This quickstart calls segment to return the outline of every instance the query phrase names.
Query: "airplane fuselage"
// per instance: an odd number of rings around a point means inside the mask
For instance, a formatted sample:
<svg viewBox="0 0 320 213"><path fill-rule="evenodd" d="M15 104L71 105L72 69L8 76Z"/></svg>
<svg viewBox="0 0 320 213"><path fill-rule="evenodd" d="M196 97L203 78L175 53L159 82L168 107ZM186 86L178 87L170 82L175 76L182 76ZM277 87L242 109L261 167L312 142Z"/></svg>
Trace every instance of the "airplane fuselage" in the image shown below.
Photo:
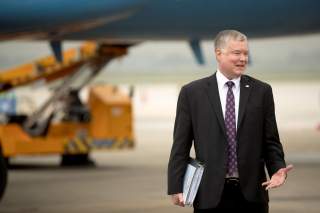
<svg viewBox="0 0 320 213"><path fill-rule="evenodd" d="M97 40L126 42L131 41L158 40L177 40L210 39L219 31L223 29L236 29L244 32L250 37L262 37L312 33L320 31L320 17L319 13L320 1L316 0L270 0L266 1L244 0L233 1L228 0L112 0L89 1L85 0L74 1L68 0L45 1L35 0L23 1L13 0L5 0L0 8L0 40L15 39L75 40Z"/></svg>

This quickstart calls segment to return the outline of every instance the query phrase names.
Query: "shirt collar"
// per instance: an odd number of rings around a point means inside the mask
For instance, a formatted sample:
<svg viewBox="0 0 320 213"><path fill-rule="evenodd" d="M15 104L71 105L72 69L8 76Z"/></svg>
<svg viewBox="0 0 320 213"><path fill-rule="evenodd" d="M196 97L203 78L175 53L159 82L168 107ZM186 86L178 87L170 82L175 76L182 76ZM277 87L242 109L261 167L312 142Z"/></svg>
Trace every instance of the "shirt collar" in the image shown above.
<svg viewBox="0 0 320 213"><path fill-rule="evenodd" d="M218 68L217 71L216 76L218 85L221 90L224 86L225 86L226 82L231 81L228 78L224 76L220 70ZM232 82L233 81L235 85L235 89L238 89L240 86L240 81L241 77L237 77L239 78L235 78L231 80Z"/></svg>

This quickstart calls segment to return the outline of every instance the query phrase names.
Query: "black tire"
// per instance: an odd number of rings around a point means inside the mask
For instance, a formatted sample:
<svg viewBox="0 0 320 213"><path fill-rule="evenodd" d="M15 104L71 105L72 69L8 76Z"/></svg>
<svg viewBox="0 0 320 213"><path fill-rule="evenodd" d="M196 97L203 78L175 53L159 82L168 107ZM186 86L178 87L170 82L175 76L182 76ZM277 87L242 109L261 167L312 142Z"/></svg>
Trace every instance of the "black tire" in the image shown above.
<svg viewBox="0 0 320 213"><path fill-rule="evenodd" d="M4 160L6 164L8 170L9 168L10 170L10 158L9 157L5 157Z"/></svg>
<svg viewBox="0 0 320 213"><path fill-rule="evenodd" d="M0 150L0 202L4 194L6 188L7 182L7 166L4 158L2 154L1 147Z"/></svg>
<svg viewBox="0 0 320 213"><path fill-rule="evenodd" d="M68 154L63 154L61 157L61 166L95 166L95 164L93 160L91 159L90 158L88 153L84 154L72 154L74 155Z"/></svg>

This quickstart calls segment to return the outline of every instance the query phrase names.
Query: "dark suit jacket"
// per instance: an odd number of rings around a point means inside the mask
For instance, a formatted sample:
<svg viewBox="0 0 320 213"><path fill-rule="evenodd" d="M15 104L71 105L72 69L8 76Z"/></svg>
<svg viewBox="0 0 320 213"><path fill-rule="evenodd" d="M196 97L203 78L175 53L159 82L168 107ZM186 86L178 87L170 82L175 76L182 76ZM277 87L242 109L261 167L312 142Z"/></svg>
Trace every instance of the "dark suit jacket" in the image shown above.
<svg viewBox="0 0 320 213"><path fill-rule="evenodd" d="M209 77L194 81L182 87L179 95L174 130L174 140L168 166L168 194L182 193L183 183L183 179L190 153L190 149L193 143L195 150L196 158L205 164L205 169L197 195L194 204L194 208L214 208L219 202L224 186L224 180L226 175L227 143L225 127L216 78L216 74ZM237 149L238 167L241 189L246 199L250 201L268 203L268 194L261 185L266 180L265 165L270 177L279 169L285 167L284 154L279 138L275 116L273 95L271 86L265 83L248 76L242 75L240 83L240 97L237 134Z"/></svg>

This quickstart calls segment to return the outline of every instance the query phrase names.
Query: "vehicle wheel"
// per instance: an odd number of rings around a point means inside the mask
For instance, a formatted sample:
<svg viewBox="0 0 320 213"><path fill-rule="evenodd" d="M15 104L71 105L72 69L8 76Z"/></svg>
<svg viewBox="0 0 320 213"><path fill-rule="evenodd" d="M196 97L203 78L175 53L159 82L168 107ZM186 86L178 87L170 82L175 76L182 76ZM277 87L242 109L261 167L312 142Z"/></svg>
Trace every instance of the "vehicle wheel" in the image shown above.
<svg viewBox="0 0 320 213"><path fill-rule="evenodd" d="M4 160L6 164L8 170L9 168L10 170L10 158L9 157L5 157Z"/></svg>
<svg viewBox="0 0 320 213"><path fill-rule="evenodd" d="M90 158L88 153L84 154L72 154L74 155L68 154L63 154L61 158L61 166L95 166L95 164L93 160L91 159Z"/></svg>
<svg viewBox="0 0 320 213"><path fill-rule="evenodd" d="M7 168L5 160L2 154L1 147L0 149L0 200L1 200L4 194L6 188L7 182Z"/></svg>

